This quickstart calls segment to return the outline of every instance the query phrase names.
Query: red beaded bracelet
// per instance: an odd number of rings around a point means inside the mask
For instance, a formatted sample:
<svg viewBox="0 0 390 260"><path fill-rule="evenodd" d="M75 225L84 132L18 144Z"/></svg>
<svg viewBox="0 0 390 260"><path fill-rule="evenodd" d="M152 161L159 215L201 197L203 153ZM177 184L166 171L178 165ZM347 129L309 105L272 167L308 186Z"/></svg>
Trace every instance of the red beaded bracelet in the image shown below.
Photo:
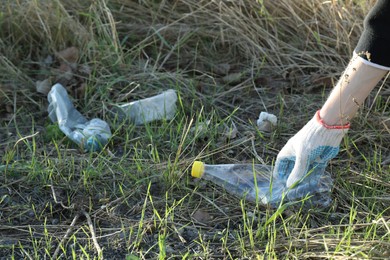
<svg viewBox="0 0 390 260"><path fill-rule="evenodd" d="M318 122L326 128L329 129L349 129L350 127L350 123L348 122L347 124L343 125L327 125L320 116L320 111L319 109L316 113L316 118Z"/></svg>

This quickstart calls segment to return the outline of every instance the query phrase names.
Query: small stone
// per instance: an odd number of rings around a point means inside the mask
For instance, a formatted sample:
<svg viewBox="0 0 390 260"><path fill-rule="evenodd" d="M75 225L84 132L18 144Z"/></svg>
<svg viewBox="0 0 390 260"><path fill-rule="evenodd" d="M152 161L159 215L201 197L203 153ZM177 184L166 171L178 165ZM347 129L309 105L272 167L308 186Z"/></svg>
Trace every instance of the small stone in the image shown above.
<svg viewBox="0 0 390 260"><path fill-rule="evenodd" d="M210 222L213 218L209 213L204 210L200 209L196 210L192 216L192 218L198 222L202 223L206 223Z"/></svg>

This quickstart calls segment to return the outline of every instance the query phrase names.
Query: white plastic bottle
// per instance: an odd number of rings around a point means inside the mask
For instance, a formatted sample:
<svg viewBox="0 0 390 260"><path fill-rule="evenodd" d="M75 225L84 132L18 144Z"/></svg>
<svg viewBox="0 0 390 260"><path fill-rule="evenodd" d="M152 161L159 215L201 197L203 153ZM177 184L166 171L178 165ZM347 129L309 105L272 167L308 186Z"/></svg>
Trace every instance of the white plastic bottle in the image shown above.
<svg viewBox="0 0 390 260"><path fill-rule="evenodd" d="M255 164L227 164L209 165L199 161L195 161L192 167L191 176L198 178L202 178L212 182L222 187L228 192L239 197L244 197L250 201L266 205L277 206L281 202L295 201L309 196L311 204L323 206L328 206L331 201L330 194L333 183L332 179L328 173L321 173L317 172L305 179L298 185L292 189L286 188L286 179L278 179L272 178L272 167L267 165Z"/></svg>
<svg viewBox="0 0 390 260"><path fill-rule="evenodd" d="M113 110L114 114L120 121L127 120L131 122L136 125L141 125L152 121L165 119L169 120L173 118L176 112L176 107L177 95L174 89L170 89L165 91L158 95L125 104L117 106L114 106Z"/></svg>

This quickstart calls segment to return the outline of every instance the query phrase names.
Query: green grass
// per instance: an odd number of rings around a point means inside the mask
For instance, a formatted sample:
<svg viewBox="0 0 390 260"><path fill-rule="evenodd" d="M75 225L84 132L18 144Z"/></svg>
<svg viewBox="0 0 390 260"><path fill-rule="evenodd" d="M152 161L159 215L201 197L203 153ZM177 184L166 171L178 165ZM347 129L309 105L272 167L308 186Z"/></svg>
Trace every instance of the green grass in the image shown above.
<svg viewBox="0 0 390 260"><path fill-rule="evenodd" d="M389 184L389 147L390 137L388 85L386 81L368 99L344 141L337 159L333 159L328 169L335 180L331 207L308 209L297 205L275 209L254 204L233 196L218 186L190 177L190 167L195 159L210 163L273 163L278 152L289 138L307 122L321 105L346 64L362 29L362 20L374 1L325 1L313 0L249 1L122 1L5 0L0 6L0 256L9 259L43 259L48 258L81 259L284 259L320 258L343 259L358 258L381 259L390 257ZM47 97L35 90L35 81L49 79L54 83L60 81L66 86L77 109L88 118L100 117L110 124L114 136L100 153L85 153L67 139L47 117ZM112 104L127 102L151 96L170 88L175 89L179 96L177 112L173 120L152 122L141 126L118 122L108 116ZM59 51L74 45L79 51L71 79L61 78ZM257 131L255 121L262 110L278 115L278 126L270 135ZM234 137L225 134L235 126L237 131ZM45 62L49 56L53 59L52 63Z"/></svg>

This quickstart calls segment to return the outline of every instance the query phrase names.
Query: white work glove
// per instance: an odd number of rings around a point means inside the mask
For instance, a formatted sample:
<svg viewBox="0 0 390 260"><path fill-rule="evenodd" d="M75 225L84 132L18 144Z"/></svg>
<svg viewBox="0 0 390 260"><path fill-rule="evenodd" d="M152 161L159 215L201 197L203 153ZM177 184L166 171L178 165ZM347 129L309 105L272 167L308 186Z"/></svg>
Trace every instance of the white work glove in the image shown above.
<svg viewBox="0 0 390 260"><path fill-rule="evenodd" d="M324 172L328 162L338 154L341 141L343 137L347 132L349 128L349 124L342 126L329 126L324 123L320 117L320 111L317 111L314 117L295 135L290 139L278 154L273 174L274 178L281 180L286 180L286 186L290 187L294 184L300 181L309 173L313 173L318 176Z"/></svg>

